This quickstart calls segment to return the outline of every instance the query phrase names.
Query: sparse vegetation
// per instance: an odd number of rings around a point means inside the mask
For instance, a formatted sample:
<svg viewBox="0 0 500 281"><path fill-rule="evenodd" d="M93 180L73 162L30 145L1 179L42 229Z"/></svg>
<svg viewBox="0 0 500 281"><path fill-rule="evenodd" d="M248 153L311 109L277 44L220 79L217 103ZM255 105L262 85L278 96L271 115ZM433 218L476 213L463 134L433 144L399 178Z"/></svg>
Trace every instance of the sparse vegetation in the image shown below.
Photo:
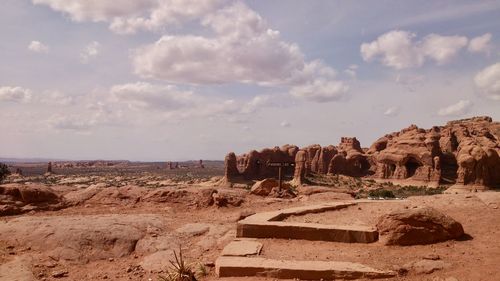
<svg viewBox="0 0 500 281"><path fill-rule="evenodd" d="M10 176L10 170L9 170L7 165L3 163L0 163L0 184L9 174Z"/></svg>
<svg viewBox="0 0 500 281"><path fill-rule="evenodd" d="M379 198L396 198L396 197L392 191L384 189L378 189L374 190L370 190L368 193L369 198L370 197Z"/></svg>
<svg viewBox="0 0 500 281"><path fill-rule="evenodd" d="M440 186L436 188L431 188L424 186L397 186L392 184L387 189L388 184L384 185L387 187L383 187L376 189L370 191L360 190L356 196L357 199L362 198L370 197L377 198L405 198L411 196L421 196L430 195L441 194L448 188L445 186Z"/></svg>
<svg viewBox="0 0 500 281"><path fill-rule="evenodd" d="M183 258L181 246L179 249L178 255L174 250L174 255L175 261L170 261L170 266L167 272L167 276L159 276L159 280L164 281L197 281L195 272L192 269L192 265L187 264Z"/></svg>

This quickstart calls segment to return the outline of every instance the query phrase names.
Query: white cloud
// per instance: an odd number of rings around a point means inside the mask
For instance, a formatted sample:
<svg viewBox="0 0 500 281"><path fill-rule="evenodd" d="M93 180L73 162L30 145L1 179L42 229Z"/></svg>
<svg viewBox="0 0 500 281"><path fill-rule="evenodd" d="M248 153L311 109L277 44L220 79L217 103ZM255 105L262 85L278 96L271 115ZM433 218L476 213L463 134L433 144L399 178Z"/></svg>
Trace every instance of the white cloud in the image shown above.
<svg viewBox="0 0 500 281"><path fill-rule="evenodd" d="M49 51L49 47L46 45L38 41L31 41L28 47L29 50L38 53L48 53Z"/></svg>
<svg viewBox="0 0 500 281"><path fill-rule="evenodd" d="M100 47L100 43L96 41L94 41L92 42L86 46L80 54L80 61L85 64L88 63L91 58L96 57L99 53Z"/></svg>
<svg viewBox="0 0 500 281"><path fill-rule="evenodd" d="M356 80L357 74L358 65L354 64L353 64L348 67L348 68L344 70L344 73L348 75L351 78Z"/></svg>
<svg viewBox="0 0 500 281"><path fill-rule="evenodd" d="M253 113L257 111L259 109L268 106L274 102L271 101L272 97L269 95L257 95L244 105L241 111L243 113Z"/></svg>
<svg viewBox="0 0 500 281"><path fill-rule="evenodd" d="M302 85L291 87L291 94L295 97L317 102L327 102L340 100L347 92L349 88L344 82L340 81L335 81L319 79L310 82Z"/></svg>
<svg viewBox="0 0 500 281"><path fill-rule="evenodd" d="M500 63L497 63L487 67L475 75L474 79L475 85L479 89L481 93L485 95L485 96L494 100L500 100Z"/></svg>
<svg viewBox="0 0 500 281"><path fill-rule="evenodd" d="M439 109L438 114L438 115L443 116L460 116L465 114L469 112L469 111L472 106L472 102L468 100L460 100L460 101L456 103L446 107Z"/></svg>
<svg viewBox="0 0 500 281"><path fill-rule="evenodd" d="M404 74L398 73L395 77L395 81L396 83L401 85L411 92L415 92L417 89L423 85L425 81L425 77L424 75L414 74Z"/></svg>
<svg viewBox="0 0 500 281"><path fill-rule="evenodd" d="M150 113L151 110L160 111L166 119L173 119L177 120L195 117L214 117L236 113L241 113L242 105L231 99L227 100L209 99L189 91L182 90L175 86L171 85L162 85L152 84L145 82L138 82L111 86L110 91L112 97L109 103L119 105L125 105L130 109L146 114Z"/></svg>
<svg viewBox="0 0 500 281"><path fill-rule="evenodd" d="M426 36L420 44L420 49L423 55L432 59L439 65L442 65L448 63L457 55L460 50L466 46L468 41L467 37L461 36L443 36L435 34L431 34Z"/></svg>
<svg viewBox="0 0 500 281"><path fill-rule="evenodd" d="M280 125L282 127L287 128L291 126L291 124L287 121L285 120L281 122Z"/></svg>
<svg viewBox="0 0 500 281"><path fill-rule="evenodd" d="M140 30L159 31L170 25L177 25L181 23L196 19L216 9L225 0L133 0L135 1L126 0L33 0L34 4L46 5L56 11L61 12L67 15L74 21L80 22L87 21L109 23L109 28L116 33L134 33Z"/></svg>
<svg viewBox="0 0 500 281"><path fill-rule="evenodd" d="M433 60L439 65L445 64L451 61L457 55L459 51L467 45L468 39L463 36L443 36L436 34L430 34L426 36L421 40L415 42L416 34L407 31L393 30L380 36L374 41L370 43L363 43L360 48L361 54L364 60L369 62L375 60L379 60L383 65L397 69L402 69L422 66L427 59Z"/></svg>
<svg viewBox="0 0 500 281"><path fill-rule="evenodd" d="M267 86L283 85L292 87L291 92L296 92L295 96L300 96L318 101L332 101L339 93L339 85L344 83L335 80L335 70L319 61L307 62L298 46L281 40L278 31L270 29L261 16L240 1L205 17L201 24L211 28L216 36L208 37L188 35L180 36L163 36L157 42L137 49L133 58L135 73L142 77L160 79L172 83L213 84L222 83L248 83ZM325 97L320 99L313 97L318 95L314 93L304 93L318 83L323 85L322 91L319 95ZM342 91L348 88L342 87Z"/></svg>
<svg viewBox="0 0 500 281"><path fill-rule="evenodd" d="M399 114L399 107L393 106L395 107L391 107L386 110L383 114L386 116L395 116Z"/></svg>
<svg viewBox="0 0 500 281"><path fill-rule="evenodd" d="M256 13L240 2L218 11L214 14L206 17L203 24L212 28L217 36L211 38L199 36L163 36L155 43L138 49L134 58L135 72L145 78L157 78L172 82L204 84L236 82L247 83L256 83L261 85L278 84L290 81L295 73L304 68L304 57L296 45L284 42L279 39L279 33L268 28L264 20Z"/></svg>
<svg viewBox="0 0 500 281"><path fill-rule="evenodd" d="M51 128L59 130L83 131L87 131L91 129L96 123L96 119L87 119L81 116L56 115L52 115L47 121L47 123Z"/></svg>
<svg viewBox="0 0 500 281"><path fill-rule="evenodd" d="M384 65L398 69L401 69L421 65L424 60L423 56L417 50L412 41L416 34L408 32L395 30L397 31L391 31L380 36L374 41L370 43L363 43L360 48L362 57L366 61L371 61L379 57L381 61Z"/></svg>
<svg viewBox="0 0 500 281"><path fill-rule="evenodd" d="M472 52L473 53L484 53L489 54L491 51L492 47L490 43L492 37L491 33L487 33L483 35L476 37L470 40L468 47L468 51Z"/></svg>
<svg viewBox="0 0 500 281"><path fill-rule="evenodd" d="M193 105L197 99L192 92L179 90L177 87L170 85L163 86L150 84L145 82L136 82L138 83L133 83L111 86L110 93L112 94L116 101L126 103L130 108L137 109L143 109L170 110Z"/></svg>
<svg viewBox="0 0 500 281"><path fill-rule="evenodd" d="M73 131L84 134L88 134L92 132L92 129L102 126L120 126L125 124L132 123L128 115L125 115L123 111L108 100L106 101L96 101L90 96L86 96L87 100L90 101L84 108L76 106L77 110L64 113L59 112L49 117L45 122L50 128L61 131L66 130ZM72 111L76 107L71 107Z"/></svg>
<svg viewBox="0 0 500 281"><path fill-rule="evenodd" d="M75 98L72 96L63 93L59 91L44 91L42 96L38 97L39 101L43 103L51 105L63 105L65 106L73 104L75 102Z"/></svg>
<svg viewBox="0 0 500 281"><path fill-rule="evenodd" d="M32 91L18 86L14 87L4 86L5 87L0 87L0 102L3 101L12 102L23 103L28 102L31 100L32 96Z"/></svg>

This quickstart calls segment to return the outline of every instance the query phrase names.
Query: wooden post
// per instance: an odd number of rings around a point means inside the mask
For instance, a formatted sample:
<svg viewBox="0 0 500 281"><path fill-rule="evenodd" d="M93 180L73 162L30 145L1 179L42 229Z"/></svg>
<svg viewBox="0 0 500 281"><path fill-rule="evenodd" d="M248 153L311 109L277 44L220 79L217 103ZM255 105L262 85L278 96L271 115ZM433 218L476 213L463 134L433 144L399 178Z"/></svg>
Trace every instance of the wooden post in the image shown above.
<svg viewBox="0 0 500 281"><path fill-rule="evenodd" d="M282 188L282 166L279 166L278 171L278 181L279 179L278 188L278 192L281 192Z"/></svg>
<svg viewBox="0 0 500 281"><path fill-rule="evenodd" d="M268 161L266 164L267 167L277 167L278 169L278 190L280 193L282 189L283 173L282 169L285 167L294 167L295 165L295 163L291 162L272 162Z"/></svg>

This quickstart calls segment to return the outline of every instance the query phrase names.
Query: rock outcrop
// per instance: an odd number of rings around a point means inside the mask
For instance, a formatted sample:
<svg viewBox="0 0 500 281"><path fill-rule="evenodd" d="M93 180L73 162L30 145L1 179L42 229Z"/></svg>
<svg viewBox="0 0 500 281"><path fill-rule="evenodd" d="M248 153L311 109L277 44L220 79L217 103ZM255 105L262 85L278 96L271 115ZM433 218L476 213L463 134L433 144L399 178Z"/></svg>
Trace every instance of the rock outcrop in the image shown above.
<svg viewBox="0 0 500 281"><path fill-rule="evenodd" d="M296 155L299 149L297 146L289 145L285 145L281 147L267 148L260 151L253 150L248 153L238 156L237 156L232 152L226 155L225 160L225 173L223 182L233 182L239 179L249 180L260 179L276 176L278 172L277 168L267 167L267 162L286 162L293 163ZM285 167L282 171L284 176L293 176L293 167Z"/></svg>
<svg viewBox="0 0 500 281"><path fill-rule="evenodd" d="M266 179L256 182L252 187L250 193L256 195L262 196L266 196L282 198L292 198L296 196L291 187L289 183L282 183L280 191L278 180L273 179Z"/></svg>
<svg viewBox="0 0 500 281"><path fill-rule="evenodd" d="M304 181L307 170L307 165L306 167L307 161L307 154L305 150L301 150L299 151L298 151L295 157L295 167L293 180L292 184L297 185L302 185Z"/></svg>
<svg viewBox="0 0 500 281"><path fill-rule="evenodd" d="M430 244L458 238L464 235L464 231L462 225L449 216L445 215L434 209L429 207L400 211L396 211L381 217L377 223L377 227L381 236L380 239L385 245L419 245Z"/></svg>
<svg viewBox="0 0 500 281"><path fill-rule="evenodd" d="M0 216L15 215L27 212L41 210L57 210L66 207L66 202L61 198L49 187L42 185L4 184L6 185L0 185Z"/></svg>
<svg viewBox="0 0 500 281"><path fill-rule="evenodd" d="M370 169L376 178L401 180L408 179L421 182L448 183L455 183L460 185L483 186L495 186L500 184L500 173L496 172L500 170L500 123L492 121L491 117L476 117L472 118L448 122L445 126L436 127L426 130L413 125L401 131L387 135L377 140L370 148L367 153L371 165Z"/></svg>
<svg viewBox="0 0 500 281"><path fill-rule="evenodd" d="M444 126L436 126L426 130L413 125L400 131L386 135L373 143L369 149L362 149L359 141L353 137L342 137L339 146L330 145L323 147L318 144L308 146L300 149L296 146L288 145L258 152L254 150L240 156L230 153L226 158L226 180L230 182L234 179L259 180L277 175L276 168L266 166L266 162L295 162L295 171L289 168L283 171L285 178L293 176L293 184L300 185L304 182L305 176L311 173L324 174L339 174L358 177L367 176L372 178L406 182L410 184L423 184L436 187L441 183L453 184L471 190L500 186L500 122L493 122L490 117L475 117L467 119L451 121Z"/></svg>

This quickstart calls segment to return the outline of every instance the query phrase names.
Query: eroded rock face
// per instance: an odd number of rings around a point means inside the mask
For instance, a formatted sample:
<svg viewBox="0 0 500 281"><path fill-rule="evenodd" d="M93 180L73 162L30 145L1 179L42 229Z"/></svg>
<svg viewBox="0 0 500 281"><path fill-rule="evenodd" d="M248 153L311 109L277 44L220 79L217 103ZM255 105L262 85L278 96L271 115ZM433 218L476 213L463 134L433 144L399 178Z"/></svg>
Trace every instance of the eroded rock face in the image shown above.
<svg viewBox="0 0 500 281"><path fill-rule="evenodd" d="M285 145L281 147L267 148L260 151L259 152L254 150L237 157L237 166L240 173L245 179L261 179L276 176L278 171L277 168L267 167L266 162L289 162L293 163L295 159L295 156L299 149L297 146L291 145ZM284 175L292 175L294 169L290 167L288 168L283 168Z"/></svg>
<svg viewBox="0 0 500 281"><path fill-rule="evenodd" d="M0 186L0 216L15 215L35 210L57 210L67 206L66 202L61 198L49 187L42 185L7 184Z"/></svg>
<svg viewBox="0 0 500 281"><path fill-rule="evenodd" d="M449 216L445 215L434 209L429 207L393 212L389 214L382 216L377 223L377 227L381 236L380 239L385 245L418 245L429 244L460 238L464 233L462 225Z"/></svg>
<svg viewBox="0 0 500 281"><path fill-rule="evenodd" d="M401 131L384 136L374 143L367 152L371 166L371 170L376 178L391 179L410 179L416 181L454 183L465 185L473 185L494 186L500 184L500 173L494 171L500 170L500 123L492 121L491 117L476 117L467 119L448 122L445 126L436 127L426 130L413 125Z"/></svg>
<svg viewBox="0 0 500 281"><path fill-rule="evenodd" d="M295 166L293 182L294 185L301 185L303 184L307 169L307 153L305 150L301 150L297 152L295 159Z"/></svg>
<svg viewBox="0 0 500 281"><path fill-rule="evenodd" d="M250 180L257 180L277 176L277 169L265 165L267 161L278 162L296 162L295 171L284 169L284 177L294 175L294 184L301 185L306 175L311 173L326 174L340 174L357 177L368 176L375 178L422 183L436 186L440 183L455 183L459 185L480 186L487 187L500 185L500 122L493 122L490 117L476 117L472 118L448 122L445 126L436 126L426 130L413 125L400 131L386 135L373 143L369 149L363 150L358 140L351 137L342 137L339 145L322 147L318 144L308 146L301 149L292 145L263 150L259 152L254 150L238 157L231 152L226 158L226 179L231 180L238 177Z"/></svg>
<svg viewBox="0 0 500 281"><path fill-rule="evenodd" d="M238 177L240 174L237 167L237 160L236 156L234 152L231 152L226 155L225 159L225 163L224 178L227 181L231 181Z"/></svg>

